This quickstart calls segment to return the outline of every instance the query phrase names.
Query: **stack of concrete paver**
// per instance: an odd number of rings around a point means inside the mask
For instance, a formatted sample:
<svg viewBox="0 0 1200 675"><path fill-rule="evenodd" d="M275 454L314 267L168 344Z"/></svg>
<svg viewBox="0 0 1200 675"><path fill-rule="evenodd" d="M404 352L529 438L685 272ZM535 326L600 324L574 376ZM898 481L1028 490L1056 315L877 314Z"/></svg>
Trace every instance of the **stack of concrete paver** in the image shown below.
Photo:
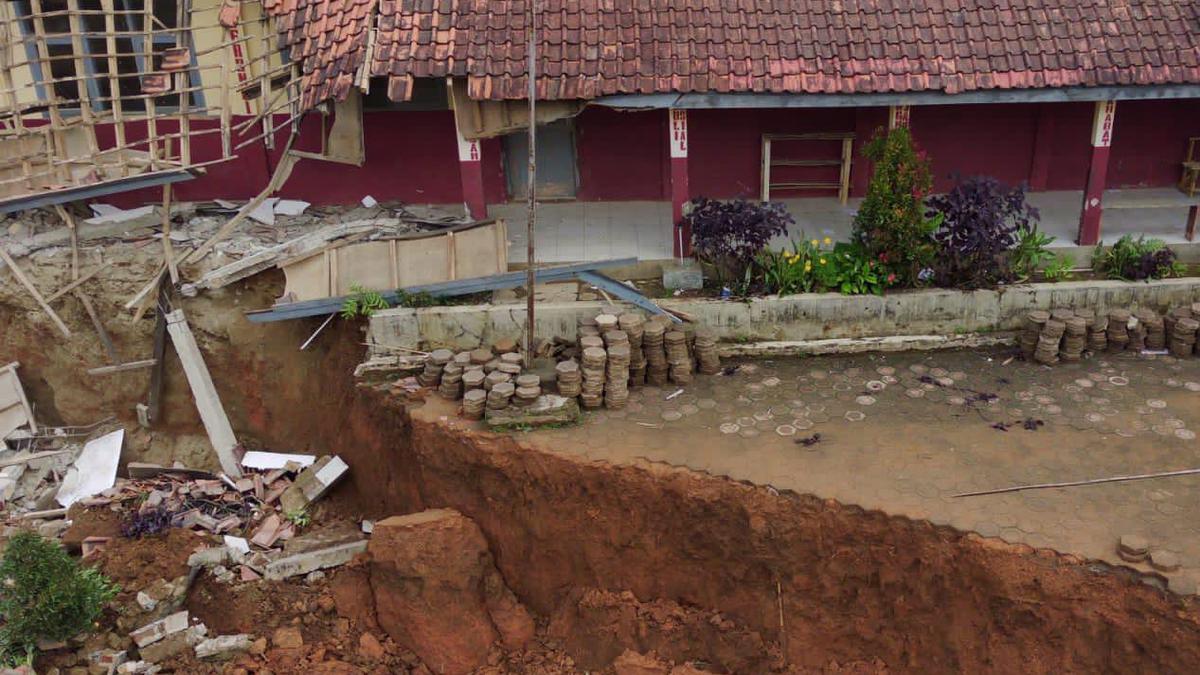
<svg viewBox="0 0 1200 675"><path fill-rule="evenodd" d="M1018 340L1023 357L1046 366L1058 362L1072 362L1080 360L1086 352L1120 352L1124 351L1158 353L1166 351L1179 358L1194 355L1200 332L1200 302L1189 306L1177 307L1164 314L1143 306L1134 311L1118 308L1103 312L1086 309L1074 310L1059 308L1052 311L1034 310L1025 314Z"/></svg>

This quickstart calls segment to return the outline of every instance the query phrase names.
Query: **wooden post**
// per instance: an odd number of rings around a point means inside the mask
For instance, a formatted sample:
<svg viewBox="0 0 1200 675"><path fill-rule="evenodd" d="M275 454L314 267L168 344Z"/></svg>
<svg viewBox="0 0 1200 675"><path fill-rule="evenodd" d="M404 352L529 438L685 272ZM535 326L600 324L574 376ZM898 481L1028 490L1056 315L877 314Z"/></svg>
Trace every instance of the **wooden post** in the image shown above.
<svg viewBox="0 0 1200 675"><path fill-rule="evenodd" d="M1099 242L1101 234L1102 200L1105 184L1115 118L1116 101L1096 101L1092 133L1092 149L1086 185L1085 184L1078 234L1076 243L1081 246L1092 246Z"/></svg>
<svg viewBox="0 0 1200 675"><path fill-rule="evenodd" d="M537 34L536 28L537 14L537 0L530 0L529 38L527 47L528 55L528 160L527 191L527 261L526 341L524 362L527 368L532 366L535 337L535 303L534 292L536 279L535 236L536 210L536 130L537 126L536 113L536 84Z"/></svg>
<svg viewBox="0 0 1200 675"><path fill-rule="evenodd" d="M691 255L691 228L683 222L683 209L690 197L689 188L688 145L688 115L685 109L669 109L668 113L669 117L669 144L673 237L673 253L676 258L684 258ZM764 161L764 186L769 178L769 150Z"/></svg>
<svg viewBox="0 0 1200 675"><path fill-rule="evenodd" d="M123 149L126 145L126 133L124 124L123 105L120 87L121 78L119 68L116 34L116 14L114 10L114 0L101 0L101 7L104 13L107 60L112 112L112 124L116 140L116 146ZM129 173L129 169L124 152L120 152L117 157L121 176L125 178Z"/></svg>
<svg viewBox="0 0 1200 675"><path fill-rule="evenodd" d="M161 230L164 260L173 284L178 284L180 279L172 244L170 237L171 231L171 217L172 183L166 183L163 187L163 210ZM185 139L184 146L188 145Z"/></svg>

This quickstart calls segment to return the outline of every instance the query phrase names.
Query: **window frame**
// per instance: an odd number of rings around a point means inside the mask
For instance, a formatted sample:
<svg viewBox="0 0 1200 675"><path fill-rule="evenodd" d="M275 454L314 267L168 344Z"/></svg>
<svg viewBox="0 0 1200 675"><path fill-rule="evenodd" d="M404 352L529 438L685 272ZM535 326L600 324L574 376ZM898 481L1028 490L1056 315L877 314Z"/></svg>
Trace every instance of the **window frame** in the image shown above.
<svg viewBox="0 0 1200 675"><path fill-rule="evenodd" d="M118 36L117 40L128 40L131 51L116 58L133 58L138 72L121 73L118 66L118 77L111 78L118 91L108 93L110 98L121 98L119 82L123 77L138 78L153 70L145 64L144 33L141 26L133 27L134 14L141 12L132 2L151 2L155 0L114 0L114 10L120 13L115 24L117 32L126 32L130 34ZM48 93L54 91L53 73L47 78L40 60L36 32L33 27L32 0L15 0L16 20L25 42L25 49L31 76L39 102L49 100ZM181 40L170 34L152 35L151 54L157 53L155 49L182 46L189 50L188 88L197 89L189 93L188 113L205 108L202 77L199 71L193 34L190 27L177 34ZM103 100L96 63L97 59L108 59L106 55L93 55L91 42L96 39L105 40L108 33L89 32L85 29L80 39L83 46L84 80L92 112L105 112L113 110L112 100ZM47 46L68 47L74 56L74 45L72 35L55 33L41 37ZM83 100L58 107L59 113L66 117L77 117L82 115ZM173 105L156 104L156 113L177 114L184 111L177 103ZM137 112L144 114L149 97L137 100ZM44 111L43 116L49 117L49 111ZM158 97L170 96L169 92Z"/></svg>

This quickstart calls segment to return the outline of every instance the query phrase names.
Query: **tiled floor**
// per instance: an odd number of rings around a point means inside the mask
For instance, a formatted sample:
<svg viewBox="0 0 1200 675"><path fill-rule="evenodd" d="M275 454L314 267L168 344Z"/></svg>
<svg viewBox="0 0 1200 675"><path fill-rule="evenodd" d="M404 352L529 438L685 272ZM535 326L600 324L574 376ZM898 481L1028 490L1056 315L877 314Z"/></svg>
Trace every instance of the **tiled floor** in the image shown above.
<svg viewBox="0 0 1200 675"><path fill-rule="evenodd" d="M672 226L669 202L552 202L539 205L536 241L538 260L545 262L565 262L623 257L636 257L643 260L662 260L672 257ZM1185 243L1183 236L1187 209L1183 205L1169 208L1109 208L1103 214L1104 239L1109 242L1126 233L1141 234L1162 239L1171 244ZM829 237L843 241L849 237L853 215L861 200L855 199L843 206L834 198L783 199L796 221L791 237ZM1056 237L1055 246L1071 247L1077 232L1082 193L1077 191L1031 193L1028 200L1041 211L1041 230ZM505 218L508 222L511 262L524 262L526 255L526 206L522 202L490 206L491 216ZM1106 193L1106 199L1115 204L1132 196L1168 198L1181 195L1175 189L1163 189L1128 191L1114 190Z"/></svg>
<svg viewBox="0 0 1200 675"><path fill-rule="evenodd" d="M1007 352L961 351L754 361L730 377L701 377L668 400L677 387L634 389L627 410L588 412L584 427L521 434L522 441L552 452L615 463L646 459L827 498L1020 542L1120 564L1115 545L1123 534L1143 535L1156 550L1176 553L1183 569L1165 575L1175 590L1193 593L1200 578L1200 475L958 498L957 493L1033 483L1068 481L1200 467L1200 360L1104 354L1081 363L1042 367L1007 359ZM820 438L807 447L797 440Z"/></svg>

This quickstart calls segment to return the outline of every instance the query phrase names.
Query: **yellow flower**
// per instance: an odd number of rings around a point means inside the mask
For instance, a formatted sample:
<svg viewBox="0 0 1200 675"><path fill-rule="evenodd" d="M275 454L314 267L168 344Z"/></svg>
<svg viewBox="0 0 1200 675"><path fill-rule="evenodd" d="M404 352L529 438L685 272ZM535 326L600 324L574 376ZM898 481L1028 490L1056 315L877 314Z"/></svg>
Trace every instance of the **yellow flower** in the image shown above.
<svg viewBox="0 0 1200 675"><path fill-rule="evenodd" d="M811 261L809 261L805 263L804 270L806 272L810 272L812 268L812 266Z"/></svg>
<svg viewBox="0 0 1200 675"><path fill-rule="evenodd" d="M819 244L818 240L814 238L814 239L811 240L811 245L815 247L819 245Z"/></svg>
<svg viewBox="0 0 1200 675"><path fill-rule="evenodd" d="M826 263L826 259L823 257L819 259L819 263L822 265L825 265Z"/></svg>
<svg viewBox="0 0 1200 675"><path fill-rule="evenodd" d="M829 245L832 243L832 239L829 237L825 237L823 241L824 245Z"/></svg>

